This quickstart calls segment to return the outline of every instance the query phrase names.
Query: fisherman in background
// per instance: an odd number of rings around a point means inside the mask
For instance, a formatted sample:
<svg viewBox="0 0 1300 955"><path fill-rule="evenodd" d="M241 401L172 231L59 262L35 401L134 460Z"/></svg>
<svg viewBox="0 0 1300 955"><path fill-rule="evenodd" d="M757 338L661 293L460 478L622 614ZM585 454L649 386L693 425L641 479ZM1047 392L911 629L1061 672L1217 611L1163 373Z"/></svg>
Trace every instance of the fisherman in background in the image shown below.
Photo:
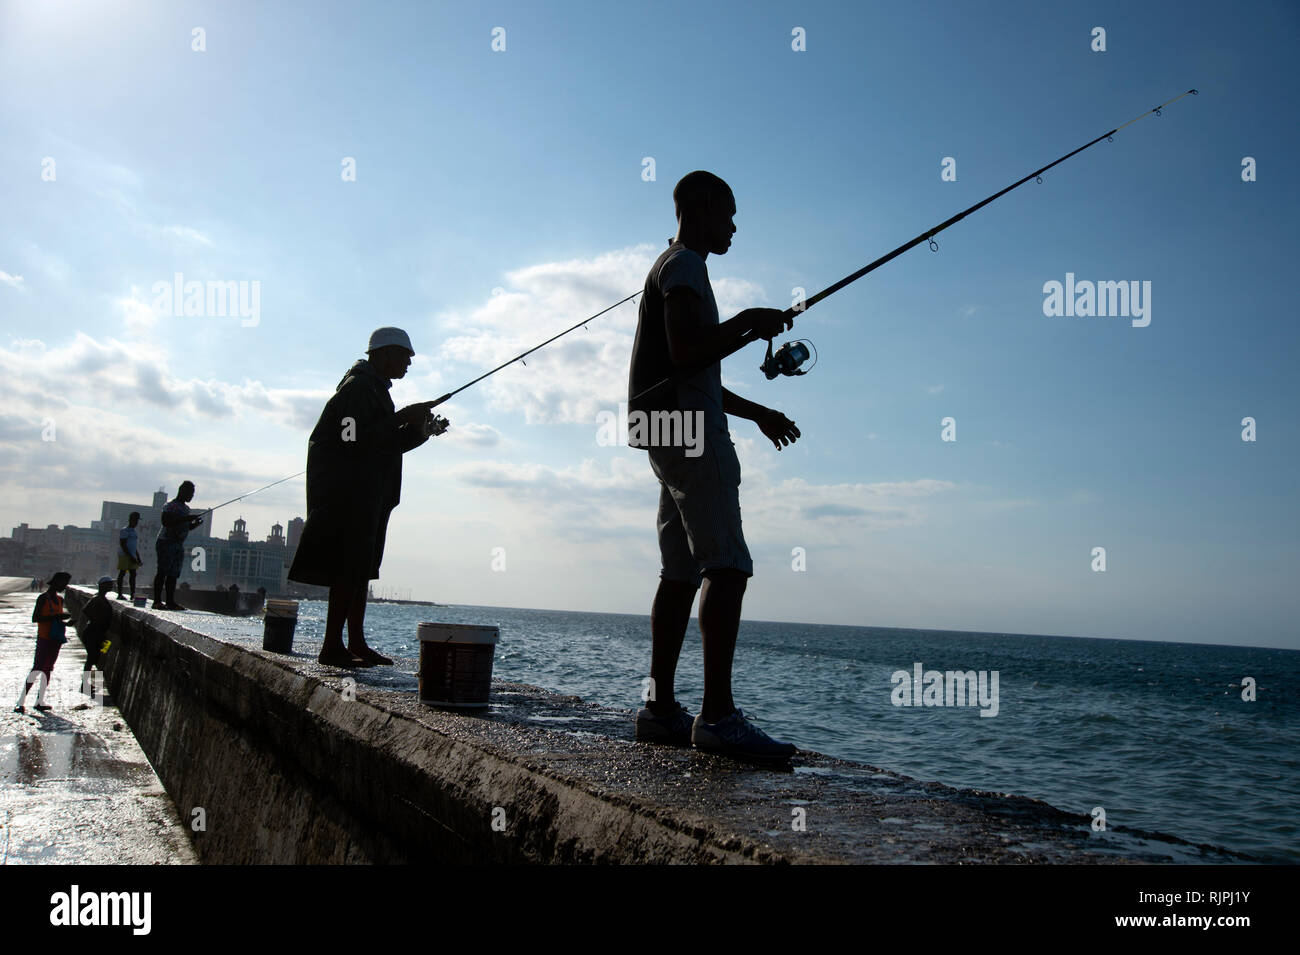
<svg viewBox="0 0 1300 955"><path fill-rule="evenodd" d="M95 597L91 598L83 609L79 624L79 636L85 648L86 658L83 668L81 692L94 696L94 686L93 667L98 665L103 646L107 643L112 617L112 606L107 597L107 593L114 583L114 579L107 574L98 579L98 591ZM131 516L138 519L138 513Z"/></svg>
<svg viewBox="0 0 1300 955"><path fill-rule="evenodd" d="M123 577L129 574L131 600L134 601L136 594L137 571L142 565L138 550L138 533L137 529L141 516L139 512L131 512L128 519L128 526L121 529L119 536L119 553L117 559L118 574L116 584L117 600L126 600L123 594Z"/></svg>
<svg viewBox="0 0 1300 955"><path fill-rule="evenodd" d="M25 700L32 683L40 683L36 705L38 711L47 712L53 709L44 702L52 671L62 646L66 641L66 623L72 615L64 610L63 594L72 576L65 572L57 572L51 579L49 588L37 597L32 618L38 625L38 629L34 659L32 669L26 678L20 695L14 707L15 713L25 713Z"/></svg>
<svg viewBox="0 0 1300 955"><path fill-rule="evenodd" d="M330 587L326 626L319 662L337 667L355 667L390 664L394 662L368 646L364 634L364 620L369 582L379 576L390 512L400 501L402 455L426 442L437 428L430 409L436 402L420 402L396 411L389 393L393 379L404 378L414 352L409 336L399 327L376 328L369 340L366 359L356 361L325 406L308 442L306 489L308 513L288 579ZM349 640L345 648L342 636L346 621Z"/></svg>
<svg viewBox="0 0 1300 955"><path fill-rule="evenodd" d="M186 479L179 487L177 497L163 507L160 518L161 526L155 545L157 560L157 572L154 580L152 609L177 611L186 609L175 602L175 592L184 557L184 544L189 532L203 523L204 517L191 515L188 504L195 496L195 485ZM162 602L164 583L166 590L166 602Z"/></svg>
<svg viewBox="0 0 1300 955"><path fill-rule="evenodd" d="M752 307L721 324L705 261L709 254L725 255L734 232L735 198L724 180L705 171L686 174L673 190L678 233L650 270L645 283L629 375L629 446L644 448L661 487L657 523L662 569L651 613L652 647L650 696L634 721L637 740L685 745L740 758L786 760L797 751L793 745L772 740L734 705L731 686L732 666L744 593L754 565L742 533L739 499L740 467L727 425L728 414L754 421L778 450L796 440L801 432L784 414L747 400L721 387L721 356L728 347L753 330L768 340L793 325L778 309ZM697 588L701 592L698 616L704 651L704 695L700 714L695 719L674 697L675 673ZM703 425L704 449L693 455L684 447L658 444L634 423L662 414L691 415ZM694 373L634 401L651 386L688 370Z"/></svg>

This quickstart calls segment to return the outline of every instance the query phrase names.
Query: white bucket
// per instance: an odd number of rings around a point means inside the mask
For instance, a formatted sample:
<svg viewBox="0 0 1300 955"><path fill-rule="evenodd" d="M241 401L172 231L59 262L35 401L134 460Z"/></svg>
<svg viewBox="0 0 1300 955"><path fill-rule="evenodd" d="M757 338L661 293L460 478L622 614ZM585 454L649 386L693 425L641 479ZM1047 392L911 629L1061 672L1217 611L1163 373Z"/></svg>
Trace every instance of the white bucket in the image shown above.
<svg viewBox="0 0 1300 955"><path fill-rule="evenodd" d="M489 705L491 677L495 645L499 639L498 627L427 622L418 625L418 638L420 642L419 695L421 702L431 705L458 708L483 708Z"/></svg>

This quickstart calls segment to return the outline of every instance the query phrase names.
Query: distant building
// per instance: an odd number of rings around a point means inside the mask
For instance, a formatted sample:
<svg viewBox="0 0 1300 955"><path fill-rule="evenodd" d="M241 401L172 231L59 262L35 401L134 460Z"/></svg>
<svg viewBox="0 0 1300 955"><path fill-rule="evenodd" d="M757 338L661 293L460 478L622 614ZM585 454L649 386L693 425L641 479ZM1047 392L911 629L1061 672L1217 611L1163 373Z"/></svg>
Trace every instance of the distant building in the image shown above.
<svg viewBox="0 0 1300 955"><path fill-rule="evenodd" d="M328 599L329 587L301 583L287 579L288 570L292 565L305 523L303 517L295 517L289 521L285 540L284 567L284 577L279 591L284 595L311 599ZM272 535L276 534L276 527L272 528Z"/></svg>
<svg viewBox="0 0 1300 955"><path fill-rule="evenodd" d="M0 576L22 576L45 579L61 569L71 574L75 584L91 584L105 573L116 577L119 531L128 524L130 512L139 511L140 584L148 588L157 569L153 544L159 531L161 510L169 498L166 490L158 490L149 505L103 500L100 517L88 528L71 525L34 528L25 523L13 529L10 538L0 538ZM252 541L243 517L236 519L224 540L212 535L212 512L207 513L204 524L189 533L186 542L187 553L180 580L195 589L229 588L232 583L245 592L264 588L271 595L283 594L304 597L326 597L329 589L288 582L286 576L305 522L300 517L289 521L287 539L284 525L275 522L265 540Z"/></svg>
<svg viewBox="0 0 1300 955"><path fill-rule="evenodd" d="M97 579L102 573L105 534L101 531L69 525L62 528L52 524L43 529L30 527L25 523L14 529L10 539L20 545L17 549L11 544L0 553L7 561L0 572L2 576L26 576L47 579L55 572L66 571L73 576L74 581L87 581Z"/></svg>

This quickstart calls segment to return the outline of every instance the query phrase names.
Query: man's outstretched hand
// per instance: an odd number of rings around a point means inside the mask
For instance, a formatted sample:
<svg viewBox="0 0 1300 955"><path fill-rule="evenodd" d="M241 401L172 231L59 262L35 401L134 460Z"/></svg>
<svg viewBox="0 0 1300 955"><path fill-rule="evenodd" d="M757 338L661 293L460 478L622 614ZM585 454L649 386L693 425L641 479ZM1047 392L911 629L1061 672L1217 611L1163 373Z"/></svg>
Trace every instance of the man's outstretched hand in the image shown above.
<svg viewBox="0 0 1300 955"><path fill-rule="evenodd" d="M756 419L756 423L765 436L771 440L778 451L785 445L792 444L802 435L793 421L780 412L773 409L767 409L766 413Z"/></svg>

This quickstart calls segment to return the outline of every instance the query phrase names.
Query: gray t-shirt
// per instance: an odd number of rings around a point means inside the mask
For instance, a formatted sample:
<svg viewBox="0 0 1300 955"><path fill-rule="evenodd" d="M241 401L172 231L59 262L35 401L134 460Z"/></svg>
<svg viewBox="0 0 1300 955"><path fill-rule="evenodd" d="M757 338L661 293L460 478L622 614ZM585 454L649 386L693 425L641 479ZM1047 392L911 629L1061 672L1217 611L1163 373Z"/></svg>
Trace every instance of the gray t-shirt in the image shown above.
<svg viewBox="0 0 1300 955"><path fill-rule="evenodd" d="M677 374L668 352L664 300L673 289L683 287L691 289L702 302L703 322L715 327L720 321L705 262L697 253L675 242L659 258L648 274L640 307L637 333L632 358L629 387L629 399L659 381ZM679 382L675 388L666 385L631 408L703 410L706 432L726 431L728 426L723 409L721 362L717 362Z"/></svg>

